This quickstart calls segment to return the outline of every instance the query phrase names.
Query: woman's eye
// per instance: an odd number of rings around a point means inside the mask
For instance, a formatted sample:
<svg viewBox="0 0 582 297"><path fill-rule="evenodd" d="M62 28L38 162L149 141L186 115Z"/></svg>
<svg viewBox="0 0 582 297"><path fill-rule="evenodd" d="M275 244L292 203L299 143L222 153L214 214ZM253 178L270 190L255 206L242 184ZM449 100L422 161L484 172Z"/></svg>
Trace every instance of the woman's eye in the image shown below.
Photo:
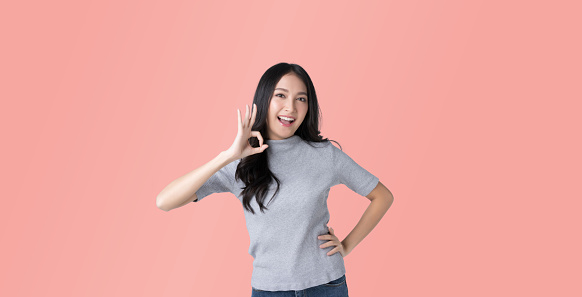
<svg viewBox="0 0 582 297"><path fill-rule="evenodd" d="M301 102L306 102L307 100L307 99L303 97L299 97L301 98L297 98L303 101ZM278 96L282 98L286 95L282 94L277 94L274 96Z"/></svg>

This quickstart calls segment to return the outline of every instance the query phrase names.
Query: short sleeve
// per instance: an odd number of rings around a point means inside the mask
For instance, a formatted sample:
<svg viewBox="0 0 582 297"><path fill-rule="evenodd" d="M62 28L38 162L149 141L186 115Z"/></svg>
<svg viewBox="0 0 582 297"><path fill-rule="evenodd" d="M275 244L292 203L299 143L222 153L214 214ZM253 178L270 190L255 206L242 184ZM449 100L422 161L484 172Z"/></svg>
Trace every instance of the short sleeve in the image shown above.
<svg viewBox="0 0 582 297"><path fill-rule="evenodd" d="M377 185L379 181L379 178L372 174L357 163L349 156L344 152L332 144L332 157L335 176L335 185L339 184L343 184L356 193L364 197L370 194Z"/></svg>
<svg viewBox="0 0 582 297"><path fill-rule="evenodd" d="M209 195L214 193L233 192L232 189L234 182L236 169L240 159L238 159L228 164L223 167L218 171L211 176L196 192L197 199L192 202L197 202Z"/></svg>

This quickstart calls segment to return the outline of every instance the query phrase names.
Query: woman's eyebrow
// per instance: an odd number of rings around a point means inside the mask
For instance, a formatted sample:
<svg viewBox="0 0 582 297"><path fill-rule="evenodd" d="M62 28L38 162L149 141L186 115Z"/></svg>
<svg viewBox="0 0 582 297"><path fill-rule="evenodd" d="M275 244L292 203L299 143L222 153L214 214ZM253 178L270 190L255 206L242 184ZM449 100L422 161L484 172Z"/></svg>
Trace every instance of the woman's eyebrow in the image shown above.
<svg viewBox="0 0 582 297"><path fill-rule="evenodd" d="M282 88L277 88L274 90L280 89L278 90L282 90L286 92L290 92L286 89ZM305 92L299 92L296 94L300 95L299 94L307 95L307 93Z"/></svg>

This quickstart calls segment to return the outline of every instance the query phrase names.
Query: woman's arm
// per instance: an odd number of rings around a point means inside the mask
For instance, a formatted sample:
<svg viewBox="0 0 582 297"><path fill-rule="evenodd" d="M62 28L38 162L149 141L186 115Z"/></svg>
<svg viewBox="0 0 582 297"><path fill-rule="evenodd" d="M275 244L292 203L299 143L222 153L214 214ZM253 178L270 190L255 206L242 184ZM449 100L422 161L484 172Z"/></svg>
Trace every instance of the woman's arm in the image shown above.
<svg viewBox="0 0 582 297"><path fill-rule="evenodd" d="M223 151L210 161L173 181L162 190L158 195L156 199L157 207L165 211L168 211L185 205L197 199L196 193L210 177L222 168L237 159L226 151Z"/></svg>
<svg viewBox="0 0 582 297"><path fill-rule="evenodd" d="M342 242L345 253L344 257L352 251L356 245L358 245L372 230L376 226L387 211L391 206L394 200L392 193L379 181L378 184L367 197L371 202L360 220L351 232L346 237Z"/></svg>
<svg viewBox="0 0 582 297"><path fill-rule="evenodd" d="M173 181L160 192L156 199L157 208L167 211L185 205L197 199L196 192L217 172L225 166L236 160L251 155L263 152L269 146L263 143L263 139L260 132L251 130L256 118L257 109L254 103L251 111L246 104L246 112L244 118L241 117L240 110L237 108L238 124L238 130L234 141L230 148L222 152L212 160L196 169ZM257 137L259 141L259 147L252 147L247 140L252 137Z"/></svg>

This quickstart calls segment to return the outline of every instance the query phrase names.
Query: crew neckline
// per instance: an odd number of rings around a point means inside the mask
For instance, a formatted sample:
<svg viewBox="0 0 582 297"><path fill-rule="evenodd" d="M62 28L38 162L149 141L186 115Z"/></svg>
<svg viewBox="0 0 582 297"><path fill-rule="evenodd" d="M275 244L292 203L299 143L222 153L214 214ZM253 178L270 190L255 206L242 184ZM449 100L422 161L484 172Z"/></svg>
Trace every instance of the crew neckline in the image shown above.
<svg viewBox="0 0 582 297"><path fill-rule="evenodd" d="M294 135L284 139L275 140L269 139L265 139L265 143L269 145L269 147L275 147L280 148L289 147L298 143L301 139L301 137L297 135ZM267 150L269 150L268 147Z"/></svg>

